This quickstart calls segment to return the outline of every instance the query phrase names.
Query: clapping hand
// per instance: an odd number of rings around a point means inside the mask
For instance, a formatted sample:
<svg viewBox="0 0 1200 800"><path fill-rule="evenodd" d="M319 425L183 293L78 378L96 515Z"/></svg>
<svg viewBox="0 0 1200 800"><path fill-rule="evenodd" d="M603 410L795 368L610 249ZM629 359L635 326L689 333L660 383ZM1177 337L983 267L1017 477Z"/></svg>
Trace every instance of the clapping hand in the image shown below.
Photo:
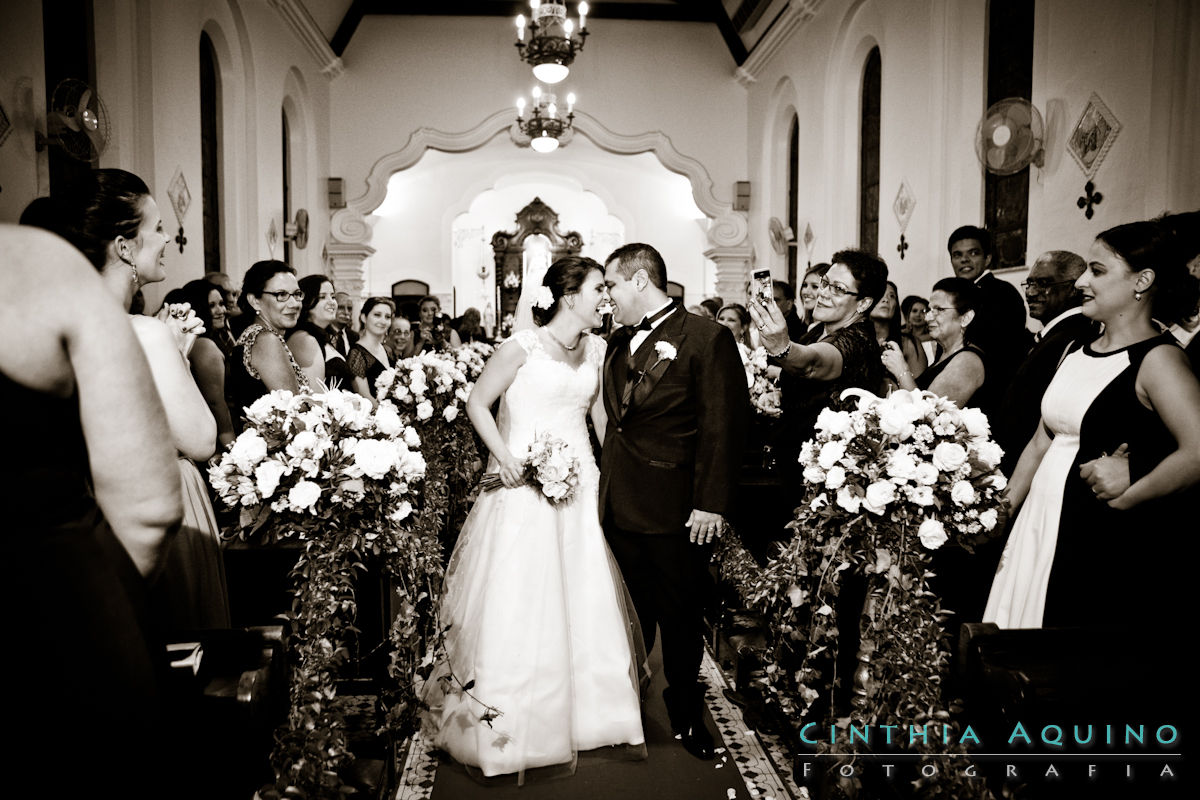
<svg viewBox="0 0 1200 800"><path fill-rule="evenodd" d="M1123 494L1131 482L1130 477L1127 444L1123 443L1110 455L1106 454L1080 465L1080 475L1088 484L1097 500L1111 501Z"/></svg>
<svg viewBox="0 0 1200 800"><path fill-rule="evenodd" d="M202 321L198 318L188 302L178 304L164 304L155 317L166 324L173 334L177 347L184 358L188 357L197 337L206 331Z"/></svg>

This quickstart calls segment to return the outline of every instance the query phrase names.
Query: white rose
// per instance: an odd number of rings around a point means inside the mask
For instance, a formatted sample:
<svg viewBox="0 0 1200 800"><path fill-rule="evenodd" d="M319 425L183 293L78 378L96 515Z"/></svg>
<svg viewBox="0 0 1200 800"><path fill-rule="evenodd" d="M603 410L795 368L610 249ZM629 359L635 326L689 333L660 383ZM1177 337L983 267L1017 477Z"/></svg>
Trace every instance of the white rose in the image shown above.
<svg viewBox="0 0 1200 800"><path fill-rule="evenodd" d="M894 436L903 441L911 437L915 429L911 419L911 406L903 406L887 405L879 409L879 425L882 432L890 436Z"/></svg>
<svg viewBox="0 0 1200 800"><path fill-rule="evenodd" d="M937 549L945 543L948 538L941 522L932 518L928 518L922 522L917 533L923 546L931 550Z"/></svg>
<svg viewBox="0 0 1200 800"><path fill-rule="evenodd" d="M542 485L542 491L545 496L553 500L559 500L566 496L569 490L569 486L565 482L559 481L551 481Z"/></svg>
<svg viewBox="0 0 1200 800"><path fill-rule="evenodd" d="M851 415L845 411L834 411L826 406L818 415L814 428L834 436L841 436L851 430Z"/></svg>
<svg viewBox="0 0 1200 800"><path fill-rule="evenodd" d="M862 502L861 497L851 491L849 487L843 487L837 491L836 501L837 505L852 514L858 513Z"/></svg>
<svg viewBox="0 0 1200 800"><path fill-rule="evenodd" d="M979 522L983 527L984 529L989 531L993 530L998 521L998 515L996 509L988 509L979 514Z"/></svg>
<svg viewBox="0 0 1200 800"><path fill-rule="evenodd" d="M397 437L404 429L398 410L391 402L383 401L375 412L375 422L381 434L390 437Z"/></svg>
<svg viewBox="0 0 1200 800"><path fill-rule="evenodd" d="M296 434L288 444L286 450L288 454L294 458L301 458L314 452L318 445L318 437L310 430L303 430Z"/></svg>
<svg viewBox="0 0 1200 800"><path fill-rule="evenodd" d="M906 449L897 449L890 455L887 466L886 471L890 477L903 481L912 478L915 474L918 466L916 461Z"/></svg>
<svg viewBox="0 0 1200 800"><path fill-rule="evenodd" d="M986 438L990 433L990 424L986 415L982 411L977 408L965 408L959 411L960 418L970 436L978 438Z"/></svg>
<svg viewBox="0 0 1200 800"><path fill-rule="evenodd" d="M449 405L443 410L443 415L446 421L451 422L458 416L459 411L456 405Z"/></svg>
<svg viewBox="0 0 1200 800"><path fill-rule="evenodd" d="M834 465L826 474L824 483L827 489L834 490L839 489L845 483L846 475L845 469L838 465Z"/></svg>
<svg viewBox="0 0 1200 800"><path fill-rule="evenodd" d="M419 420L427 420L431 418L433 413L433 405L428 401L423 401L417 405L416 411L416 415Z"/></svg>
<svg viewBox="0 0 1200 800"><path fill-rule="evenodd" d="M420 436L413 427L406 427L403 432L403 439L406 445L410 448L419 448L421 444Z"/></svg>
<svg viewBox="0 0 1200 800"><path fill-rule="evenodd" d="M802 475L805 481L810 484L816 484L821 483L825 480L826 474L823 470L816 466L808 466L803 469Z"/></svg>
<svg viewBox="0 0 1200 800"><path fill-rule="evenodd" d="M310 481L301 480L288 492L288 504L296 510L304 510L312 508L321 495L320 485Z"/></svg>
<svg viewBox="0 0 1200 800"><path fill-rule="evenodd" d="M863 505L869 511L876 514L881 514L889 503L895 499L895 486L891 481L883 480L870 484L866 491L866 497Z"/></svg>
<svg viewBox="0 0 1200 800"><path fill-rule="evenodd" d="M354 454L354 465L363 474L374 479L382 479L396 463L396 450L388 441L366 439L359 442Z"/></svg>
<svg viewBox="0 0 1200 800"><path fill-rule="evenodd" d="M960 468L967 460L967 452L962 446L954 442L943 442L935 448L932 457L933 465L943 472L953 472Z"/></svg>
<svg viewBox="0 0 1200 800"><path fill-rule="evenodd" d="M275 459L265 460L256 467L254 474L258 492L264 499L273 495L279 483L280 479L286 472L286 467Z"/></svg>
<svg viewBox="0 0 1200 800"><path fill-rule="evenodd" d="M1003 491L1007 486L1007 478L1002 474L998 473L990 477L991 484L996 490Z"/></svg>
<svg viewBox="0 0 1200 800"><path fill-rule="evenodd" d="M939 475L937 468L930 464L925 462L917 463L914 471L913 480L920 485L931 486L936 483Z"/></svg>
<svg viewBox="0 0 1200 800"><path fill-rule="evenodd" d="M975 502L977 497L974 487L968 481L958 481L952 486L951 493L951 497L953 501L959 505L969 505Z"/></svg>
<svg viewBox="0 0 1200 800"><path fill-rule="evenodd" d="M994 442L985 440L977 443L974 447L976 456L989 468L994 468L1002 460L1004 452L1002 448Z"/></svg>
<svg viewBox="0 0 1200 800"><path fill-rule="evenodd" d="M245 432L235 440L229 455L243 472L248 473L260 462L266 457L268 450L266 441L255 431L251 430Z"/></svg>
<svg viewBox="0 0 1200 800"><path fill-rule="evenodd" d="M798 460L800 463L807 464L811 463L813 459L814 444L812 440L808 440L803 443L800 451Z"/></svg>
<svg viewBox="0 0 1200 800"><path fill-rule="evenodd" d="M818 464L824 469L828 469L835 465L845 455L846 451L845 445L839 441L831 441L824 444L821 448L818 458Z"/></svg>
<svg viewBox="0 0 1200 800"><path fill-rule="evenodd" d="M810 504L810 510L815 512L828 505L828 498L826 494L822 493L813 499Z"/></svg>
<svg viewBox="0 0 1200 800"><path fill-rule="evenodd" d="M910 501L917 505L924 506L929 506L934 504L934 495L931 487L927 485L921 485L912 487L908 490L907 495Z"/></svg>
<svg viewBox="0 0 1200 800"><path fill-rule="evenodd" d="M390 516L391 520L398 522L404 520L412 513L413 507L408 501L403 501L397 505L397 506Z"/></svg>

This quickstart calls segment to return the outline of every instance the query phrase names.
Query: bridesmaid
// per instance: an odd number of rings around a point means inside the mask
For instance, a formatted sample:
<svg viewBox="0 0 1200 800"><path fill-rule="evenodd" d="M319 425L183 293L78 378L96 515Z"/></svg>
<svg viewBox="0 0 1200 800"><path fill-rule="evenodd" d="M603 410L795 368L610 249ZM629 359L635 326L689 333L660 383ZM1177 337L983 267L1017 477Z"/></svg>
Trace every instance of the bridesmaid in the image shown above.
<svg viewBox="0 0 1200 800"><path fill-rule="evenodd" d="M382 372L390 367L390 361L385 344L390 331L395 308L392 299L380 297L371 297L366 300L360 313L361 332L358 341L352 346L347 358L347 368L353 376L352 387L360 394L375 401L376 381Z"/></svg>

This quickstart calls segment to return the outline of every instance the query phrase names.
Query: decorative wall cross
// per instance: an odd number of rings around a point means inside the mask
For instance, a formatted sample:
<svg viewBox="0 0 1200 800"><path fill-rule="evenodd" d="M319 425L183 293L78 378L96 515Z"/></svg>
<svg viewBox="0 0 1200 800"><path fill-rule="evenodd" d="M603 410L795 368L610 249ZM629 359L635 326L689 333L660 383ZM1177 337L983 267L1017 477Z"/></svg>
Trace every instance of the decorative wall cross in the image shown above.
<svg viewBox="0 0 1200 800"><path fill-rule="evenodd" d="M1103 195L1099 192L1094 191L1095 188L1093 182L1089 180L1085 185L1085 195L1077 198L1077 206L1081 209L1085 209L1085 217L1090 220L1094 214L1094 206L1100 204L1103 199Z"/></svg>
<svg viewBox="0 0 1200 800"><path fill-rule="evenodd" d="M904 232L900 236L900 241L896 248L899 253L902 260L904 259L906 250L911 246L907 243Z"/></svg>
<svg viewBox="0 0 1200 800"><path fill-rule="evenodd" d="M184 228L180 225L178 234L173 240L178 244L181 255L184 251L184 248L188 241L184 233Z"/></svg>

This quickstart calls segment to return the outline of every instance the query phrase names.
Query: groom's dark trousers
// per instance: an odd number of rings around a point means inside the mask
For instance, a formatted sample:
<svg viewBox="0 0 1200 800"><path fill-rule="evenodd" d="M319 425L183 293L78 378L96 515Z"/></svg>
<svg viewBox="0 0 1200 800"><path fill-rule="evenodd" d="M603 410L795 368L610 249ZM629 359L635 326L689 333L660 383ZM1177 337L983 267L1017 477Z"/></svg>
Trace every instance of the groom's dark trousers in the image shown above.
<svg viewBox="0 0 1200 800"><path fill-rule="evenodd" d="M662 651L669 713L675 728L685 728L700 720L704 699L698 675L702 655L704 607L711 594L711 579L706 565L712 548L689 543L688 517L695 508L728 517L736 490L749 407L745 373L730 330L677 307L656 326L633 354L629 352L630 329L618 329L610 339L605 364L603 393L608 422L601 458L600 511L607 538L630 592L648 648L654 644L656 625L662 632Z"/></svg>

